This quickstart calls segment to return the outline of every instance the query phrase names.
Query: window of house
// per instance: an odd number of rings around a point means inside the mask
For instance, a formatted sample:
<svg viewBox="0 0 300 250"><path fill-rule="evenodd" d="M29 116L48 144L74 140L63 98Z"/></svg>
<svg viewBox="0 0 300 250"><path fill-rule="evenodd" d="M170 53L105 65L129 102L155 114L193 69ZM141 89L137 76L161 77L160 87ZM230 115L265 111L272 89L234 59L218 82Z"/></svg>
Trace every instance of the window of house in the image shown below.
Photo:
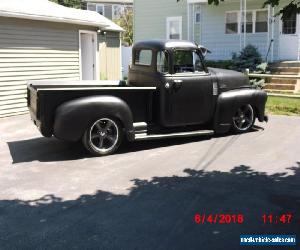
<svg viewBox="0 0 300 250"><path fill-rule="evenodd" d="M200 11L196 11L198 12L195 12L195 23L198 24L199 24L201 20L201 16Z"/></svg>
<svg viewBox="0 0 300 250"><path fill-rule="evenodd" d="M152 50L149 50L143 49L141 50L137 50L135 54L135 64L138 65L150 66L152 62Z"/></svg>
<svg viewBox="0 0 300 250"><path fill-rule="evenodd" d="M283 20L282 21L282 34L295 34L296 32L296 16L295 14L291 16L290 17Z"/></svg>
<svg viewBox="0 0 300 250"><path fill-rule="evenodd" d="M246 33L253 33L253 13L252 11L250 12L246 12ZM241 32L244 33L244 18L243 16L243 21L241 27Z"/></svg>
<svg viewBox="0 0 300 250"><path fill-rule="evenodd" d="M161 73L168 73L169 69L169 65L167 64L169 64L168 55L166 51L159 51L157 54L157 71Z"/></svg>
<svg viewBox="0 0 300 250"><path fill-rule="evenodd" d="M175 50L174 53L174 73L179 73L192 72L194 73L203 72L204 70L200 56L196 51L186 50Z"/></svg>
<svg viewBox="0 0 300 250"><path fill-rule="evenodd" d="M106 14L104 12L104 5L102 4L96 4L96 12L102 15Z"/></svg>
<svg viewBox="0 0 300 250"><path fill-rule="evenodd" d="M125 9L125 7L123 5L112 5L112 19L115 20L120 18L122 14L123 16Z"/></svg>
<svg viewBox="0 0 300 250"><path fill-rule="evenodd" d="M257 33L262 32L268 32L268 11L266 10L258 10L260 11L256 11L255 29L256 34Z"/></svg>
<svg viewBox="0 0 300 250"><path fill-rule="evenodd" d="M167 39L182 39L182 17L168 17L167 20Z"/></svg>
<svg viewBox="0 0 300 250"><path fill-rule="evenodd" d="M225 33L228 34L233 34L238 33L238 12L227 12L226 15L226 28Z"/></svg>
<svg viewBox="0 0 300 250"><path fill-rule="evenodd" d="M87 3L87 10L94 11L96 11L96 4L92 3Z"/></svg>

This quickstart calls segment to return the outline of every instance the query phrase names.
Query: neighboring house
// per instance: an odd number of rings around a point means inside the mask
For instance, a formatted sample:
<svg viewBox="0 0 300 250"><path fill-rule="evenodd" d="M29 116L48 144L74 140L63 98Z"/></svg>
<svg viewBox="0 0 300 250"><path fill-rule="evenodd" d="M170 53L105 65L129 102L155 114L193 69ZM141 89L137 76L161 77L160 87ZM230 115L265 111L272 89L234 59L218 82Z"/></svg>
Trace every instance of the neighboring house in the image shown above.
<svg viewBox="0 0 300 250"><path fill-rule="evenodd" d="M184 39L197 42L209 48L212 52L207 58L217 60L231 59L232 53L241 51L247 44L251 44L257 47L264 59L268 53L268 61L285 60L299 60L300 34L300 20L299 15L291 17L287 20L281 21L280 16L274 16L278 11L281 6L274 8L267 6L262 8L264 0L227 0L220 2L219 6L209 5L206 0L181 0L178 4L176 0L134 0L134 41L157 38L160 39ZM290 1L279 1L282 5Z"/></svg>
<svg viewBox="0 0 300 250"><path fill-rule="evenodd" d="M86 2L86 6L87 10L95 11L109 19L114 20L118 19L123 13L124 13L125 9L132 9L133 5L133 0L83 0L81 1Z"/></svg>
<svg viewBox="0 0 300 250"><path fill-rule="evenodd" d="M58 79L100 79L100 75L109 79L121 79L120 33L122 29L106 18L94 12L67 8L45 0L11 0L7 1L0 1L0 117L27 112L26 103L26 85L29 80Z"/></svg>

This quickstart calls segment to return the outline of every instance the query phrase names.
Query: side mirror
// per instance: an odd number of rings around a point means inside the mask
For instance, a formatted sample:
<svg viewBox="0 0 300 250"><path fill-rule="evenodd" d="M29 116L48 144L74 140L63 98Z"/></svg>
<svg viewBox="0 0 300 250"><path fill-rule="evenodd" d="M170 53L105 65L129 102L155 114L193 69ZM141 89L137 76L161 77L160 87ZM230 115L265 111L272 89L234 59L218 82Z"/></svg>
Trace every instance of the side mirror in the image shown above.
<svg viewBox="0 0 300 250"><path fill-rule="evenodd" d="M205 58L208 53L210 53L212 52L208 49L202 46L198 46L198 48L203 56Z"/></svg>

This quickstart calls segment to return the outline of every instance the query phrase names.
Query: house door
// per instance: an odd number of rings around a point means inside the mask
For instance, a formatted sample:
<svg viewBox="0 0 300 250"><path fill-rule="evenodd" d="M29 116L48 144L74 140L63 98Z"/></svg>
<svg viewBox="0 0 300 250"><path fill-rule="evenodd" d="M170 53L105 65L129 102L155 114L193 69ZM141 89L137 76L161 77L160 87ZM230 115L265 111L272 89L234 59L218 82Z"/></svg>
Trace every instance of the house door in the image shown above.
<svg viewBox="0 0 300 250"><path fill-rule="evenodd" d="M299 15L294 15L289 18L285 20L280 20L279 25L280 25L279 30L280 30L279 41L279 59L282 60L299 60L299 40L298 36L299 32L298 33L299 19Z"/></svg>
<svg viewBox="0 0 300 250"><path fill-rule="evenodd" d="M84 33L86 32L80 32L80 50L81 76L81 80L96 80L96 34L95 34L91 32Z"/></svg>

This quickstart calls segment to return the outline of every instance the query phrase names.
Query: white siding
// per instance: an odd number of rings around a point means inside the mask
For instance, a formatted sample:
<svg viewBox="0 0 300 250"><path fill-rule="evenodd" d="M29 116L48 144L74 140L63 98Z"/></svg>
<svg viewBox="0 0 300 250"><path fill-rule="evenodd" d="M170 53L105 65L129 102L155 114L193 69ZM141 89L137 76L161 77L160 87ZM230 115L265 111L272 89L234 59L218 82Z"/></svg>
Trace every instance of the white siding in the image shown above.
<svg viewBox="0 0 300 250"><path fill-rule="evenodd" d="M26 84L28 80L53 79L59 78L70 79L79 79L79 52L78 31L80 27L73 25L54 23L32 21L19 19L0 17L0 117L26 112Z"/></svg>

